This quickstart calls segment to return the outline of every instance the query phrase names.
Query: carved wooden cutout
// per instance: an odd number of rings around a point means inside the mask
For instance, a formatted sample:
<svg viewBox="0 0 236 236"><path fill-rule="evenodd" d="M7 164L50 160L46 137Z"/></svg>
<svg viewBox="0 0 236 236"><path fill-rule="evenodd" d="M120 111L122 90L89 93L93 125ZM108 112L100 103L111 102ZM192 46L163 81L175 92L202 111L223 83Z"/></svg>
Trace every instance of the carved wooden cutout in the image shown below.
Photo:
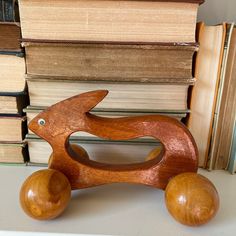
<svg viewBox="0 0 236 236"><path fill-rule="evenodd" d="M49 142L53 150L52 156L48 167L60 171L66 175L71 185L72 189L77 189L106 184L111 183L123 182L149 185L158 188L165 189L171 177L184 172L197 172L198 162L198 151L194 139L186 127L180 122L173 118L159 115L152 115L135 117L113 118L106 118L93 115L88 112L104 99L108 92L105 90L98 90L85 93L75 96L60 102L50 107L38 115L30 122L29 127L32 131L42 138ZM164 148L157 158L142 163L119 165L115 165L100 163L86 158L69 145L69 137L73 132L84 131L104 139L113 140L126 140L133 139L145 136L150 136L160 141Z"/></svg>

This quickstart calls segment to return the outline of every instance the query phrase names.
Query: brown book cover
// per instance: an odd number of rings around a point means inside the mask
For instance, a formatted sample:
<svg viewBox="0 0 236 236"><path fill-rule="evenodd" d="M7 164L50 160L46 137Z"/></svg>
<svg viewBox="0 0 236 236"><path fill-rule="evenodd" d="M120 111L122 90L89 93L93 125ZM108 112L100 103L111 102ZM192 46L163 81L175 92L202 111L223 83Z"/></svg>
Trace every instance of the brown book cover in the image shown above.
<svg viewBox="0 0 236 236"><path fill-rule="evenodd" d="M194 53L197 49L197 45L191 44L162 44L132 45L128 44L82 43L67 43L27 42L23 42L26 52L27 75L38 75L42 77L61 79L101 81L101 80L108 81L138 82L193 83L192 70L192 58Z"/></svg>
<svg viewBox="0 0 236 236"><path fill-rule="evenodd" d="M7 22L0 22L0 51L13 51L20 52L21 50L20 40L21 38L21 32L20 25L19 23Z"/></svg>
<svg viewBox="0 0 236 236"><path fill-rule="evenodd" d="M132 1L127 0L117 1L96 0L92 1L82 0L54 0L52 5L51 1L31 0L21 0L20 5L22 33L24 39L69 40L98 41L142 42L195 42L195 31L198 7L204 1L198 0L147 1L146 0Z"/></svg>

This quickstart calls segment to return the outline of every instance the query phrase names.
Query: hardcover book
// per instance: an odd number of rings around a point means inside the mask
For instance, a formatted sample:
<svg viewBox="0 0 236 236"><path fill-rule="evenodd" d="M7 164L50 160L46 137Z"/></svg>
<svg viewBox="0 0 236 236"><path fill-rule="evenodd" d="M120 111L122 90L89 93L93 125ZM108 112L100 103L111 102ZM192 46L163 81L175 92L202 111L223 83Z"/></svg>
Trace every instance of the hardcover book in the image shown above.
<svg viewBox="0 0 236 236"><path fill-rule="evenodd" d="M171 84L137 83L133 83L89 82L73 81L65 80L67 81L57 80L45 80L28 78L27 82L29 90L30 104L32 106L42 106L47 107L72 96L93 90L108 90L109 93L103 101L96 106L96 109L105 110L139 111L142 110L143 112L163 110L167 111L174 110L187 110L187 104L188 84Z"/></svg>
<svg viewBox="0 0 236 236"><path fill-rule="evenodd" d="M5 163L6 164L22 164L28 161L28 156L27 152L26 145L25 143L6 143L0 142L0 161L1 165Z"/></svg>
<svg viewBox="0 0 236 236"><path fill-rule="evenodd" d="M0 113L3 114L16 114L21 115L23 111L23 107L24 109L26 107L28 103L28 99L27 98L26 93L22 92L23 93L1 93L0 91Z"/></svg>
<svg viewBox="0 0 236 236"><path fill-rule="evenodd" d="M22 142L24 138L25 134L25 122L26 118L25 117L9 116L0 116L0 142Z"/></svg>
<svg viewBox="0 0 236 236"><path fill-rule="evenodd" d="M7 22L0 22L0 51L8 51L19 52L22 50L20 45L21 33L20 25L19 23Z"/></svg>
<svg viewBox="0 0 236 236"><path fill-rule="evenodd" d="M218 98L219 104L217 112L218 116L218 119L215 125L215 135L212 140L212 151L211 149L212 167L214 169L226 169L229 163L231 146L233 137L234 125L236 114L236 53L236 29L232 26L232 30L229 36L229 46L228 50L227 61L225 65L225 73L223 78L222 76L223 81L221 94Z"/></svg>
<svg viewBox="0 0 236 236"><path fill-rule="evenodd" d="M84 80L90 80L95 81L97 80L143 82L168 82L183 83L194 82L192 75L192 58L194 53L197 49L197 46L193 44L138 44L134 45L130 44L120 44L114 43L110 44L98 43L68 43L28 42L23 42L26 52L27 75L38 75L52 79L55 77L61 79Z"/></svg>
<svg viewBox="0 0 236 236"><path fill-rule="evenodd" d="M212 133L212 129L214 114L216 103L217 92L219 83L221 67L222 64L224 47L226 31L226 24L215 26L207 26L201 23L198 30L198 39L200 46L197 56L196 60L195 71L196 83L192 91L190 103L190 107L191 111L188 122L188 126L196 141L199 151L199 166L205 167L207 163L210 146L210 142Z"/></svg>
<svg viewBox="0 0 236 236"><path fill-rule="evenodd" d="M20 5L22 34L24 39L65 40L98 41L140 42L195 42L195 30L198 6L203 0L192 0L150 1L140 0L132 1L124 0L120 1L112 0L46 0L21 0Z"/></svg>
<svg viewBox="0 0 236 236"><path fill-rule="evenodd" d="M19 22L19 12L18 1L16 0L0 0L0 21L7 22Z"/></svg>
<svg viewBox="0 0 236 236"><path fill-rule="evenodd" d="M25 81L25 62L24 58L16 55L12 55L2 54L0 52L0 79L1 83L0 92L10 93L19 92L23 92L25 89L26 82Z"/></svg>

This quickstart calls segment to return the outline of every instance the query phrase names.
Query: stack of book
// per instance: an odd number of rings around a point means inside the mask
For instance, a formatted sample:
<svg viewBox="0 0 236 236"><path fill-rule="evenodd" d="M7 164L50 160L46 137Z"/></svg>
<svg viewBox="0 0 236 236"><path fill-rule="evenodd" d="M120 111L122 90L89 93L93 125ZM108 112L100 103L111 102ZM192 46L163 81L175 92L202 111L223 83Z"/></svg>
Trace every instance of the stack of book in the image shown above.
<svg viewBox="0 0 236 236"><path fill-rule="evenodd" d="M0 91L0 163L24 163L27 158L24 141L23 141L25 133L24 124L26 119L23 115L23 109L27 104L27 98L25 90L25 62L20 44L21 33L20 24L16 22L18 14L16 1L9 1L1 0L0 3L1 7L0 12L0 78L1 82Z"/></svg>
<svg viewBox="0 0 236 236"><path fill-rule="evenodd" d="M20 0L20 10L23 44L26 52L27 78L30 100L30 106L26 109L28 120L32 119L38 112L59 101L83 92L100 89L105 89L110 91L107 97L92 111L96 114L114 117L149 114L166 114L181 120L189 112L187 99L189 87L195 83L192 72L193 55L198 48L195 37L196 19L199 5L204 0L140 1L70 0L54 0L53 4L48 0ZM99 152L103 157L106 149L111 149L119 154L123 150L126 154L134 151L138 162L146 150L158 144L152 140L146 139L115 143L99 139L88 134L81 133L76 135L71 139L84 145L90 156L96 155L93 159L99 159ZM31 133L28 137L29 150L31 163L47 163L50 151L50 146ZM136 149L142 144L141 151Z"/></svg>

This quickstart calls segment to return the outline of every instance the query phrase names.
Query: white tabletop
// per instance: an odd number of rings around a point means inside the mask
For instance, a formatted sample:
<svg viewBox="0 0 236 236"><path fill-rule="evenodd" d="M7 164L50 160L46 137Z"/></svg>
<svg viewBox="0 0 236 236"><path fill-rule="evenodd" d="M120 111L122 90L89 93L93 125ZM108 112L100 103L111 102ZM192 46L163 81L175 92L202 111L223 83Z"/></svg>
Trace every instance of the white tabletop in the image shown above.
<svg viewBox="0 0 236 236"><path fill-rule="evenodd" d="M39 235L44 232L58 234L100 235L152 236L156 235L181 236L189 236L194 235L198 236L221 235L236 235L236 176L233 176L226 172L222 171L207 172L201 169L199 172L210 179L215 185L219 192L221 203L220 209L217 215L212 221L205 225L200 227L188 227L180 224L173 219L167 211L164 201L164 193L163 191L144 186L123 184L116 184L75 191L68 208L63 215L56 219L49 221L39 221L29 218L21 209L19 203L18 196L21 185L27 176L39 168L33 167L12 167L0 166L0 185L1 189L0 208L0 235L8 236L19 235L28 235L23 232L34 232Z"/></svg>

